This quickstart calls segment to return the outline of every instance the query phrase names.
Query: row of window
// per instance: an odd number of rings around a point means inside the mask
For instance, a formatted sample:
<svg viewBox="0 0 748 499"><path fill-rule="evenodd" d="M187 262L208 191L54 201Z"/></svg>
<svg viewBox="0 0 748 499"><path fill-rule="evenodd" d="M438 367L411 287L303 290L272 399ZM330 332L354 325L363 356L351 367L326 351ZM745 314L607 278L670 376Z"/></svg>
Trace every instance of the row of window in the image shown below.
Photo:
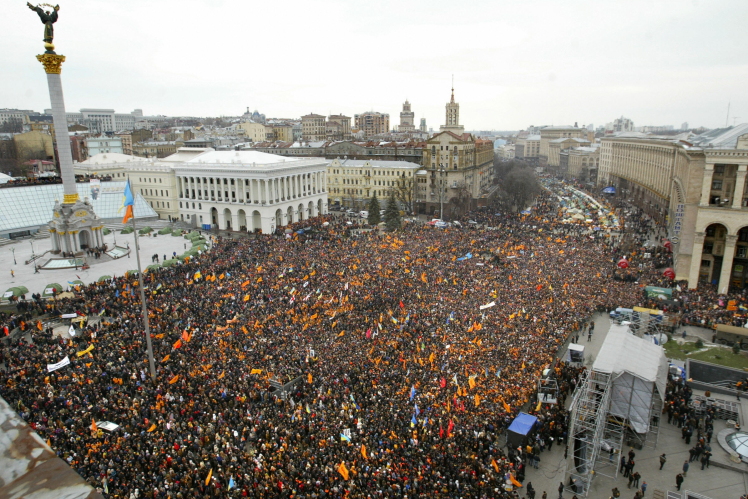
<svg viewBox="0 0 748 499"><path fill-rule="evenodd" d="M155 183L156 183L156 179L154 178L146 178L145 182L142 178L139 178L139 182L144 183L142 182ZM158 178L158 183L162 183L162 179L160 178Z"/></svg>
<svg viewBox="0 0 748 499"><path fill-rule="evenodd" d="M143 195L147 195L154 196L153 189L141 189L141 194ZM166 193L165 196L168 197L169 195L168 190L164 191L165 190L161 190L161 194L162 198L164 196L164 192ZM155 195L159 195L158 192L158 188Z"/></svg>
<svg viewBox="0 0 748 499"><path fill-rule="evenodd" d="M170 208L170 202L162 202L156 201L156 208ZM151 207L153 208L154 206L153 202L150 202Z"/></svg>

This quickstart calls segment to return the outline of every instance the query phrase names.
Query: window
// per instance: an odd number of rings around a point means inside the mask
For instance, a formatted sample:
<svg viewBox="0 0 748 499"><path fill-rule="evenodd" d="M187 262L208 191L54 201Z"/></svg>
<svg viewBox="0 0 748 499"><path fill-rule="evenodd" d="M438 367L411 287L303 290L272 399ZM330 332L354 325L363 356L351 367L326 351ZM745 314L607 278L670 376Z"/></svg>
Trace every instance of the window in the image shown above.
<svg viewBox="0 0 748 499"><path fill-rule="evenodd" d="M198 203L198 207L200 207L198 209L202 210L201 203Z"/></svg>
<svg viewBox="0 0 748 499"><path fill-rule="evenodd" d="M724 174L725 170L725 165L715 165L714 168L714 174L716 175L720 175Z"/></svg>
<svg viewBox="0 0 748 499"><path fill-rule="evenodd" d="M745 258L747 253L748 247L748 246L739 245L737 248L736 253L736 257L741 258Z"/></svg>
<svg viewBox="0 0 748 499"><path fill-rule="evenodd" d="M713 180L712 183L711 189L714 190L722 190L723 184L722 180Z"/></svg>
<svg viewBox="0 0 748 499"><path fill-rule="evenodd" d="M711 265L711 260L705 259L704 258L701 262L701 266L704 267L710 267Z"/></svg>
<svg viewBox="0 0 748 499"><path fill-rule="evenodd" d="M712 254L713 248L713 243L704 243L703 249L702 252L704 254Z"/></svg>
<svg viewBox="0 0 748 499"><path fill-rule="evenodd" d="M170 208L170 202L167 202L167 208Z"/></svg>

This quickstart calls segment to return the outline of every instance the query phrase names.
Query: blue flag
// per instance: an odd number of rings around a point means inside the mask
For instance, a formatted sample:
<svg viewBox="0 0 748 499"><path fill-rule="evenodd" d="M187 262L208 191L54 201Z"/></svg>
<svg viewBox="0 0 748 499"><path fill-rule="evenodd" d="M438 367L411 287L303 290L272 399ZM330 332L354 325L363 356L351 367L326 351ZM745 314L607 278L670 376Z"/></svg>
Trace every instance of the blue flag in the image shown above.
<svg viewBox="0 0 748 499"><path fill-rule="evenodd" d="M420 411L417 405L417 402L415 405L415 414L416 416L420 415Z"/></svg>
<svg viewBox="0 0 748 499"><path fill-rule="evenodd" d="M417 423L415 415L413 415L412 418L411 423L411 427L414 427L416 424Z"/></svg>
<svg viewBox="0 0 748 499"><path fill-rule="evenodd" d="M416 391L414 387L414 385L413 384L411 389L410 396L410 401L412 401L415 395Z"/></svg>
<svg viewBox="0 0 748 499"><path fill-rule="evenodd" d="M118 298L120 294L118 289L116 292L116 297Z"/></svg>
<svg viewBox="0 0 748 499"><path fill-rule="evenodd" d="M235 485L233 479L233 477L230 477L230 480L228 486L228 490L231 490Z"/></svg>
<svg viewBox="0 0 748 499"><path fill-rule="evenodd" d="M423 424L425 427L428 423L428 417L425 417L425 419Z"/></svg>

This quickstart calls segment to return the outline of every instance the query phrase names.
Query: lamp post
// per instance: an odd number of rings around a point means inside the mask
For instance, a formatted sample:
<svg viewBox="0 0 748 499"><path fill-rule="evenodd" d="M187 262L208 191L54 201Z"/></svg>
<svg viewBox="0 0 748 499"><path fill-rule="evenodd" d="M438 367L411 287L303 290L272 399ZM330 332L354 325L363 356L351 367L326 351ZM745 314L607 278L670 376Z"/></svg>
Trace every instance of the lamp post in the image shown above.
<svg viewBox="0 0 748 499"><path fill-rule="evenodd" d="M32 260L34 264L34 274L39 273L36 263L34 251L33 242L34 241L30 241L32 252Z"/></svg>
<svg viewBox="0 0 748 499"><path fill-rule="evenodd" d="M440 220L443 220L443 207L444 187L444 177L446 173L446 171L443 165L441 165L440 168Z"/></svg>
<svg viewBox="0 0 748 499"><path fill-rule="evenodd" d="M17 264L15 256L15 248L11 248L11 252L13 253L14 265L18 265Z"/></svg>

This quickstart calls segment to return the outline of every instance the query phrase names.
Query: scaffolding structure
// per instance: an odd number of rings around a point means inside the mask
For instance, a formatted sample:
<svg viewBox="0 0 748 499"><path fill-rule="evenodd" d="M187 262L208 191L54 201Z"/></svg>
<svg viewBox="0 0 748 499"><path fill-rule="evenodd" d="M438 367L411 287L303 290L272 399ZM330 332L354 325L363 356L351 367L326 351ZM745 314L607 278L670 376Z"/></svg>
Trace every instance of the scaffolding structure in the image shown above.
<svg viewBox="0 0 748 499"><path fill-rule="evenodd" d="M654 310L636 308L633 309L618 308L611 317L616 324L628 326L631 332L637 336L649 335L659 337L658 335L672 333L676 322L673 317L663 313L654 313Z"/></svg>
<svg viewBox="0 0 748 499"><path fill-rule="evenodd" d="M620 374L600 372L593 369L587 373L575 393L572 402L569 429L569 450L573 461L567 467L565 486L568 491L587 497L594 477L600 475L615 479L619 472L619 460L624 446L640 449L644 446L656 447L658 441L660 416L662 411L662 401L654 388L643 397L639 378ZM620 396L625 395L623 405ZM572 487L573 482L576 487L576 492Z"/></svg>
<svg viewBox="0 0 748 499"><path fill-rule="evenodd" d="M611 380L610 374L593 371L585 371L584 377L575 392L572 403L569 428L568 450L572 457L572 463L567 468L564 484L569 492L587 497L595 474L595 466L599 458L610 402Z"/></svg>

